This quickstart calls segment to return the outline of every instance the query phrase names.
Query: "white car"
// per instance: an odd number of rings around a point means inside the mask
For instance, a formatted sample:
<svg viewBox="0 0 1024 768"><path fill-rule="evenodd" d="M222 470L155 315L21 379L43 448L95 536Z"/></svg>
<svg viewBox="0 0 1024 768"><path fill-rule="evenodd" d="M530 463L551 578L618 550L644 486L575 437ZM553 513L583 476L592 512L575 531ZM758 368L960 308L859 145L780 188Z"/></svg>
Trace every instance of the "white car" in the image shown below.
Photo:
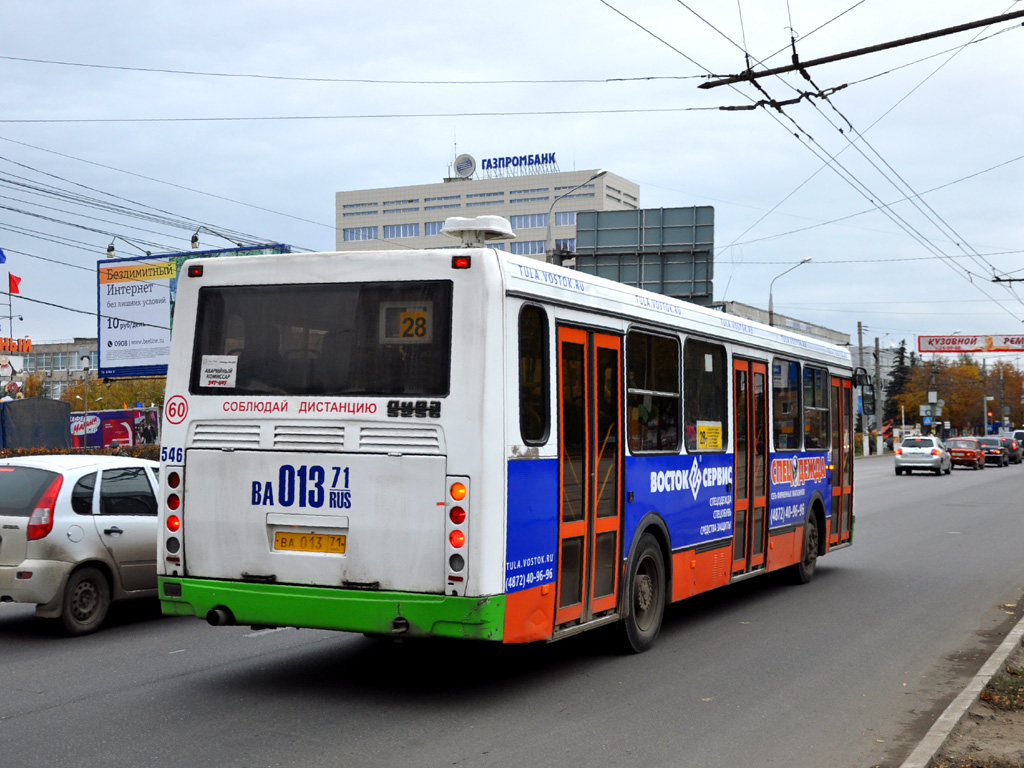
<svg viewBox="0 0 1024 768"><path fill-rule="evenodd" d="M0 460L0 602L35 603L38 617L60 618L69 635L92 633L102 625L112 600L156 596L157 462L124 457L77 455L45 455Z"/></svg>
<svg viewBox="0 0 1024 768"><path fill-rule="evenodd" d="M936 475L951 474L952 462L950 454L946 447L939 438L932 436L922 436L920 437L908 437L895 449L895 475L901 475L905 472L910 475L914 470L934 472Z"/></svg>

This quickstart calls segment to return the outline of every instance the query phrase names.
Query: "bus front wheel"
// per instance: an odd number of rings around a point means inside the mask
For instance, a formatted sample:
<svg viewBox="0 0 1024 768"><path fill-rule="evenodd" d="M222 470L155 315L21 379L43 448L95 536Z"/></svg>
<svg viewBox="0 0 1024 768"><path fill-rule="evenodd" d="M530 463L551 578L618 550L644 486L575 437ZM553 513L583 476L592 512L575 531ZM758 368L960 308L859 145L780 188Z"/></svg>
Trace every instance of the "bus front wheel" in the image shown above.
<svg viewBox="0 0 1024 768"><path fill-rule="evenodd" d="M800 561L791 568L794 582L798 584L805 584L811 581L816 570L816 564L818 556L819 540L819 531L816 517L813 512L808 515L804 528L804 539L802 556Z"/></svg>
<svg viewBox="0 0 1024 768"><path fill-rule="evenodd" d="M628 566L623 598L624 614L619 626L621 646L624 651L632 653L641 653L652 647L660 630L665 607L666 584L664 559L660 546L653 535L645 532L639 541Z"/></svg>

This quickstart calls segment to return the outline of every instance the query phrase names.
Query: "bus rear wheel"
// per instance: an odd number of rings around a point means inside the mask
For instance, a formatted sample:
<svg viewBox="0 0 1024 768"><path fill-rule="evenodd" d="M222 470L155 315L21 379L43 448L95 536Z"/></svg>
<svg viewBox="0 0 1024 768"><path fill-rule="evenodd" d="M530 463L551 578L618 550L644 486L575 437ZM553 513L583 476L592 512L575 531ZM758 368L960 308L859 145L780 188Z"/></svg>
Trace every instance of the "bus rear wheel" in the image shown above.
<svg viewBox="0 0 1024 768"><path fill-rule="evenodd" d="M641 653L652 647L659 633L665 609L666 583L664 558L660 546L653 535L645 533L640 539L627 567L623 598L624 615L619 625L620 645L625 652Z"/></svg>

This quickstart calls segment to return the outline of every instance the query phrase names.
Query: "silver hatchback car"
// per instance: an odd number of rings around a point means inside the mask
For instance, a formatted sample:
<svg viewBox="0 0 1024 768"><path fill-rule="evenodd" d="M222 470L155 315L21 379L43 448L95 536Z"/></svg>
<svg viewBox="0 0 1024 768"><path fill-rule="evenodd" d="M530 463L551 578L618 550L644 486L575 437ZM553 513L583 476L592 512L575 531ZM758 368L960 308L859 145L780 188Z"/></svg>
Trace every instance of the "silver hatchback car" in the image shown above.
<svg viewBox="0 0 1024 768"><path fill-rule="evenodd" d="M0 602L35 603L38 617L60 618L68 634L83 635L101 627L112 600L156 596L157 462L124 457L76 455L45 455L0 460Z"/></svg>
<svg viewBox="0 0 1024 768"><path fill-rule="evenodd" d="M908 475L914 470L930 471L938 475L951 473L952 464L951 455L941 440L933 436L923 436L921 437L908 437L895 449L895 475L902 475L905 471Z"/></svg>

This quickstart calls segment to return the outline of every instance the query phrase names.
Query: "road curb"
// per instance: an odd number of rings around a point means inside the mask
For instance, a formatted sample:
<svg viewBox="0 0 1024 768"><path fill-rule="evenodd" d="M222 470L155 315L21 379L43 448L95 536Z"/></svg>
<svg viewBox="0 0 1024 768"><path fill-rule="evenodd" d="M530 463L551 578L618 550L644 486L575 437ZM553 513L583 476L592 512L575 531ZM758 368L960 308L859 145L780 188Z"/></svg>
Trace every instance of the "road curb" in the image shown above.
<svg viewBox="0 0 1024 768"><path fill-rule="evenodd" d="M989 681L1000 668L1024 636L1024 618L1022 618L1008 634L979 671L936 721L920 743L905 761L901 764L900 768L927 768L929 763L945 742L950 733L977 698Z"/></svg>

